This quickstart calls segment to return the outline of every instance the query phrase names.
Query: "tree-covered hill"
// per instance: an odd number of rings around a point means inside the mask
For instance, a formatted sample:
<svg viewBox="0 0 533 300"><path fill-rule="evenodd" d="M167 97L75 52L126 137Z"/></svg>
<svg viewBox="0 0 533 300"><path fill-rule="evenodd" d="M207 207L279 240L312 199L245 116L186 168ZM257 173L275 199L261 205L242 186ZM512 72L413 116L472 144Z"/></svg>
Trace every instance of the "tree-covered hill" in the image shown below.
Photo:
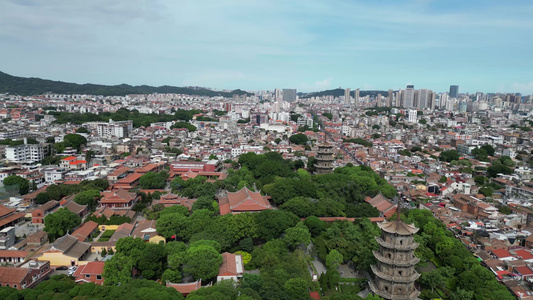
<svg viewBox="0 0 533 300"><path fill-rule="evenodd" d="M127 84L115 85L111 86L107 85L91 84L80 84L49 80L37 78L31 78L19 77L0 72L0 93L6 93L23 96L38 95L46 93L69 94L84 94L110 96L122 96L130 94L171 93L204 96L219 96L230 97L234 94L247 94L241 90L235 90L231 92L226 92L214 91L203 88L195 88L168 86L168 85L156 87L144 85L138 86L132 86Z"/></svg>

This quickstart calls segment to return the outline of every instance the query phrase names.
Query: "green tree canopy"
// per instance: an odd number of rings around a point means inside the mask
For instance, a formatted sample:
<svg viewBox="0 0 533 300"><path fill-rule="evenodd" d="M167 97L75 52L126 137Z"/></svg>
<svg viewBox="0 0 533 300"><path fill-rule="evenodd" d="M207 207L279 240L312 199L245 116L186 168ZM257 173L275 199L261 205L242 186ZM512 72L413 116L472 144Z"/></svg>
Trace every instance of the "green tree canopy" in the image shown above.
<svg viewBox="0 0 533 300"><path fill-rule="evenodd" d="M11 175L4 178L3 183L6 186L14 185L18 185L19 190L19 194L24 195L28 193L29 191L30 186L29 184L29 180L17 175Z"/></svg>
<svg viewBox="0 0 533 300"><path fill-rule="evenodd" d="M44 220L45 224L44 230L52 240L62 236L73 229L81 224L81 218L76 214L70 211L66 208L61 208L53 213L47 215Z"/></svg>
<svg viewBox="0 0 533 300"><path fill-rule="evenodd" d="M166 180L169 176L169 174L165 171L155 173L153 172L146 172L148 173L142 175L139 180L139 185L144 189L162 189L166 187Z"/></svg>
<svg viewBox="0 0 533 300"><path fill-rule="evenodd" d="M295 134L290 137L289 140L291 143L300 145L304 145L307 143L308 139L306 135L302 133L297 133L299 134Z"/></svg>
<svg viewBox="0 0 533 300"><path fill-rule="evenodd" d="M207 281L213 278L218 274L219 268L223 261L222 255L218 252L212 247L208 245L200 245L189 248L186 253L186 259L183 270L187 273L191 274L194 279L202 279L203 281Z"/></svg>

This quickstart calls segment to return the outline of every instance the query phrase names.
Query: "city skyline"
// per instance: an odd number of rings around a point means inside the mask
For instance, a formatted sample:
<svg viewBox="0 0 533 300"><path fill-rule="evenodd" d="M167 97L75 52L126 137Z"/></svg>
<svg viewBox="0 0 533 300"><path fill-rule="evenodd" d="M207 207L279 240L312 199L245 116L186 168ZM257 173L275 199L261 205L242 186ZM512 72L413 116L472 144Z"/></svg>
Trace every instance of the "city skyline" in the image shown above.
<svg viewBox="0 0 533 300"><path fill-rule="evenodd" d="M4 42L0 54L1 71L20 77L33 77L79 83L150 85L201 86L218 89L272 90L276 88L289 88L304 92L320 91L339 87L366 90L404 89L408 84L442 93L448 91L450 85L459 85L460 93L491 92L533 94L532 62L528 55L532 42L526 38L533 25L528 18L533 9L529 2L519 1L510 6L494 1L448 2L422 1L389 2L377 4L346 1L285 3L274 1L267 4L253 1L224 3L196 2L173 3L168 1L146 2L116 1L112 3L63 2L8 1L0 13L0 36Z"/></svg>

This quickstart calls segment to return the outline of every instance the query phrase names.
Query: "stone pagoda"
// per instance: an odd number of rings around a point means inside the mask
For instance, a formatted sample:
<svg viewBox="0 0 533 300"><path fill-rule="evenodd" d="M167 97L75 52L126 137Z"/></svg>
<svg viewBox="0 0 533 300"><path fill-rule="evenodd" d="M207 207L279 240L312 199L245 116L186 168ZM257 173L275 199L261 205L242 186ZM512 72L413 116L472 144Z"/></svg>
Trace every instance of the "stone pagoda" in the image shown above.
<svg viewBox="0 0 533 300"><path fill-rule="evenodd" d="M388 221L378 224L381 230L381 236L376 239L381 248L377 251L373 251L374 256L378 261L377 265L372 265L371 268L375 278L370 283L370 287L373 293L385 299L404 300L411 300L416 299L420 292L415 288L414 283L420 275L416 272L414 267L420 260L413 254L418 245L414 240L414 234L419 230L413 225L404 223L399 217L394 221Z"/></svg>
<svg viewBox="0 0 533 300"><path fill-rule="evenodd" d="M318 145L318 149L316 157L316 163L315 165L316 169L316 173L321 174L327 174L332 173L334 157L333 156L333 145L326 142Z"/></svg>

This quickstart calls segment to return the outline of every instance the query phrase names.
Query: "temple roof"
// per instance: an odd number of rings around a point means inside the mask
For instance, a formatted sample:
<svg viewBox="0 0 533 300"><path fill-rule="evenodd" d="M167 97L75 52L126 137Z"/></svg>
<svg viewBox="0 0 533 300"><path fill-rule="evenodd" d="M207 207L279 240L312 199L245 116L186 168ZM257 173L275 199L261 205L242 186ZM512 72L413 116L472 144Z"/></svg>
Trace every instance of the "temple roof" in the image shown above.
<svg viewBox="0 0 533 300"><path fill-rule="evenodd" d="M419 229L415 227L415 226L411 224L407 224L401 220L396 220L394 221L385 221L382 223L377 223L380 228L380 229L386 232L391 233L402 235L411 235L416 233Z"/></svg>

